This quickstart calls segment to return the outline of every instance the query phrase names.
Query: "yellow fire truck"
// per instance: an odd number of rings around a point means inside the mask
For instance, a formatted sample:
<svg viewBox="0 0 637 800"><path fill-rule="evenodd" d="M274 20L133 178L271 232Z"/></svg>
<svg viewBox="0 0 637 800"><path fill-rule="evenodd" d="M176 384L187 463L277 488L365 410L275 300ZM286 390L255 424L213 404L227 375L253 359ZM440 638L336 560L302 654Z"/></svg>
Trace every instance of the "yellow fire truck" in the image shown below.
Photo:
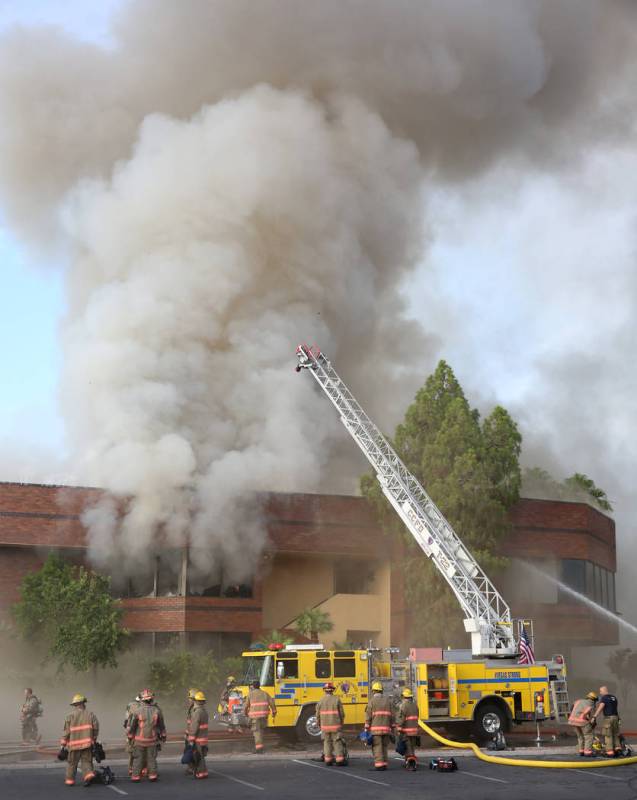
<svg viewBox="0 0 637 800"><path fill-rule="evenodd" d="M345 708L345 724L362 727L372 681L381 680L387 693L399 700L401 688L410 687L417 699L421 718L431 724L442 724L450 730L459 723L471 724L477 738L484 738L500 730L505 731L513 724L554 718L564 711L565 667L563 659L557 655L552 661L532 664L513 664L497 660L474 660L468 650L463 655L453 650L453 661L444 660L445 651L440 650L440 659L424 662L393 658L379 650L325 650L319 645L272 645L269 650L243 652L245 668L241 686L236 687L232 713L235 724L248 724L242 716L243 701L253 680L259 680L263 689L275 698L278 713L274 720L270 718L269 725L277 730L294 732L300 740L312 740L320 735L315 716L315 705L322 695L324 682L332 681Z"/></svg>
<svg viewBox="0 0 637 800"><path fill-rule="evenodd" d="M275 698L279 714L268 723L276 728L294 730L302 740L319 735L314 709L326 681L334 681L346 712L346 724L361 725L372 680L380 680L395 698L406 685L414 692L422 719L429 722L473 724L479 737L490 736L514 723L564 716L569 712L564 659L558 656L541 663L519 663L533 661L532 625L512 618L510 608L430 497L354 397L324 354L317 347L297 346L297 371L307 370L337 410L344 425L374 469L382 491L426 556L431 559L454 593L465 615L464 628L471 637L471 651L440 651L440 658L399 660L375 650L330 651L320 645L298 646L243 653L246 666L242 685L232 703L236 720L241 718L242 701L252 680L259 680L263 689Z"/></svg>

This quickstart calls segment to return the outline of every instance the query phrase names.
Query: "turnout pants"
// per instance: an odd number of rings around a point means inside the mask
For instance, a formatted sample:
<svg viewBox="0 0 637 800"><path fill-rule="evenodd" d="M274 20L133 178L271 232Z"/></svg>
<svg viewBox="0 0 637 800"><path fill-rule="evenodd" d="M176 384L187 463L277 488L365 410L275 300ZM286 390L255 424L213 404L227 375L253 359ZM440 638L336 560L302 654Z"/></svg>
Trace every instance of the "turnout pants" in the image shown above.
<svg viewBox="0 0 637 800"><path fill-rule="evenodd" d="M146 768L148 772L148 778L151 782L157 779L157 746L155 745L144 747L135 744L133 751L133 768L131 780L136 782L140 781L142 770Z"/></svg>
<svg viewBox="0 0 637 800"><path fill-rule="evenodd" d="M37 741L38 737L38 731L36 717L28 716L22 720L22 742Z"/></svg>
<svg viewBox="0 0 637 800"><path fill-rule="evenodd" d="M208 750L207 746L203 746L195 743L193 750L193 769L195 778L202 779L209 777L205 758Z"/></svg>
<svg viewBox="0 0 637 800"><path fill-rule="evenodd" d="M419 736L411 736L403 735L403 739L406 749L404 759L405 757L405 765L417 764L416 749L420 745L420 740Z"/></svg>
<svg viewBox="0 0 637 800"><path fill-rule="evenodd" d="M589 722L584 725L582 726L575 726L574 725L578 741L578 749L580 754L592 755L593 727Z"/></svg>
<svg viewBox="0 0 637 800"><path fill-rule="evenodd" d="M267 719L263 718L255 718L250 721L250 725L252 730L255 746L255 750L262 751L264 747L263 733L267 726Z"/></svg>
<svg viewBox="0 0 637 800"><path fill-rule="evenodd" d="M602 730L604 737L605 749L607 755L614 755L615 751L620 750L619 733L619 719L617 715L603 717L603 726Z"/></svg>
<svg viewBox="0 0 637 800"><path fill-rule="evenodd" d="M388 754L389 734L383 734L381 735L373 734L373 746L374 766L377 768L388 766Z"/></svg>
<svg viewBox="0 0 637 800"><path fill-rule="evenodd" d="M78 766L81 765L81 769L83 776L83 780L91 780L95 774L93 769L92 754L91 747L79 750L70 750L68 754L68 759L66 765L66 776L65 783L68 785L74 785Z"/></svg>
<svg viewBox="0 0 637 800"><path fill-rule="evenodd" d="M324 764L330 764L336 761L336 763L343 763L344 759L344 752L343 743L340 731L330 731L322 733L323 741Z"/></svg>
<svg viewBox="0 0 637 800"><path fill-rule="evenodd" d="M134 747L131 741L127 740L126 748L128 755L128 772L129 776L132 775L134 755Z"/></svg>

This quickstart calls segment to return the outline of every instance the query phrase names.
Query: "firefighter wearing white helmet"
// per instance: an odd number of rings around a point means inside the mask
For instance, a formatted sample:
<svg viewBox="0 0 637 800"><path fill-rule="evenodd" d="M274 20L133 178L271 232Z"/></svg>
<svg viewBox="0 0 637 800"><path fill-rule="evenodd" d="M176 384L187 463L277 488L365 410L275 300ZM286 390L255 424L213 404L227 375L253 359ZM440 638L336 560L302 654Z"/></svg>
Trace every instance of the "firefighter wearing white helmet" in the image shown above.
<svg viewBox="0 0 637 800"><path fill-rule="evenodd" d="M141 702L135 711L130 717L127 727L128 737L133 747L133 763L131 781L140 782L142 775L147 775L149 781L154 782L158 779L157 762L158 747L166 740L166 727L161 709L155 704L153 692L149 689L144 689L140 694Z"/></svg>
<svg viewBox="0 0 637 800"><path fill-rule="evenodd" d="M382 683L375 680L372 684L372 696L366 708L365 729L372 733L373 741L374 769L379 770L386 770L388 765L388 748L391 731L394 724L392 702L391 697L384 696Z"/></svg>
<svg viewBox="0 0 637 800"><path fill-rule="evenodd" d="M201 691L197 691L194 696L194 705L190 714L187 724L188 731L187 735L188 745L193 749L193 770L195 779L204 779L208 777L208 772L205 759L208 752L208 733L209 717L208 712L205 706L206 700L205 694Z"/></svg>
<svg viewBox="0 0 637 800"><path fill-rule="evenodd" d="M316 718L321 730L323 741L323 762L330 767L334 762L338 766L345 766L345 754L341 732L344 721L344 710L340 698L334 696L335 688L334 683L326 682L323 687L325 694L316 705Z"/></svg>
<svg viewBox="0 0 637 800"><path fill-rule="evenodd" d="M396 729L400 736L405 749L404 757L406 770L415 771L417 768L417 758L415 753L416 749L420 744L419 734L420 730L419 725L419 711L410 688L404 688L402 691L402 699L399 705L396 715Z"/></svg>
<svg viewBox="0 0 637 800"><path fill-rule="evenodd" d="M60 741L61 749L58 758L62 760L67 760L65 784L69 786L74 786L78 765L82 768L84 785L88 786L95 776L92 758L92 748L98 737L99 731L99 724L96 715L86 709L87 699L83 694L75 694L70 703L74 710L67 715L64 724L64 731Z"/></svg>

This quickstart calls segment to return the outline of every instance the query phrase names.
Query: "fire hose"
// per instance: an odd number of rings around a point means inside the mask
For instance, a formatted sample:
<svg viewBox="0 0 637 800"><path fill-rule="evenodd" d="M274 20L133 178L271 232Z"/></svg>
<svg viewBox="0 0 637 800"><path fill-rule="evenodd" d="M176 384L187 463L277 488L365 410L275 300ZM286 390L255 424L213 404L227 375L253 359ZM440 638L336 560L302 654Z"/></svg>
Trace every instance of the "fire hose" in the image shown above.
<svg viewBox="0 0 637 800"><path fill-rule="evenodd" d="M637 756L633 756L624 758L600 759L593 761L552 761L510 758L499 756L495 756L484 754L476 744L469 742L458 742L447 739L419 720L420 727L435 740L449 747L472 750L475 756L483 761L501 765L543 768L596 768L618 766L637 763Z"/></svg>

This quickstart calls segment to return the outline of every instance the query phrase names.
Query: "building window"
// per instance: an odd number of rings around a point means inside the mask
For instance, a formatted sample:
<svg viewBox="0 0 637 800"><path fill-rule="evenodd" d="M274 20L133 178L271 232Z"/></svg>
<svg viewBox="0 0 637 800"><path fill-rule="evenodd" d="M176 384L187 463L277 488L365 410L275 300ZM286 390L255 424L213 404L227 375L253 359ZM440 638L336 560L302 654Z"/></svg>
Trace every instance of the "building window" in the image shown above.
<svg viewBox="0 0 637 800"><path fill-rule="evenodd" d="M334 594L368 594L372 592L375 575L372 563L360 560L345 559L335 562L334 567Z"/></svg>
<svg viewBox="0 0 637 800"><path fill-rule="evenodd" d="M563 583L579 593L584 595L602 607L615 611L615 577L614 573L597 564L579 559L563 559L561 565L561 579ZM562 592L561 599L568 600L569 596L567 592Z"/></svg>

